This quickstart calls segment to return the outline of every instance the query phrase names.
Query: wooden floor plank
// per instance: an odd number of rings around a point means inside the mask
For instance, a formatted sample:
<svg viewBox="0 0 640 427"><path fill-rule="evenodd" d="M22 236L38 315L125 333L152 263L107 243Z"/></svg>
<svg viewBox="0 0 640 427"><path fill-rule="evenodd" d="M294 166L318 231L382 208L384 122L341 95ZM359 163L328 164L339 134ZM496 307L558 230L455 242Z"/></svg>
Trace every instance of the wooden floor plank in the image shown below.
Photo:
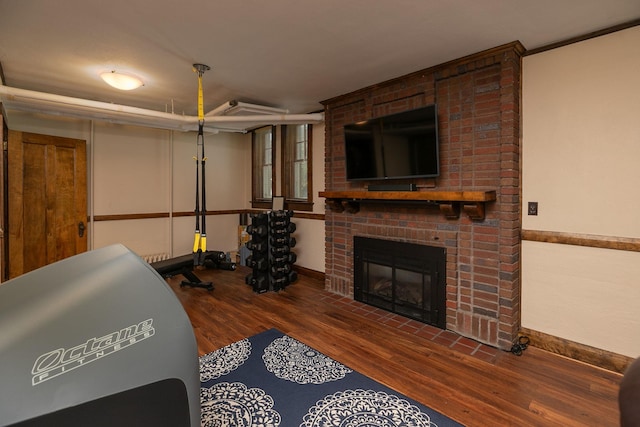
<svg viewBox="0 0 640 427"><path fill-rule="evenodd" d="M214 282L214 291L180 287L181 275L167 280L186 310L194 328L200 354L208 353L231 343L269 329L275 328L311 346L344 364L468 426L523 426L618 425L617 394L621 375L531 347L519 356L485 347L469 355L470 342L460 341L468 345L448 346L452 334L442 334L441 344L434 335L442 331L427 328L420 334L414 333L410 323L403 326L387 315L360 308L359 304L325 291L321 281L304 276L283 291L257 294L243 282L248 269L239 266L237 271L211 270L198 272L199 277ZM380 319L389 320L381 324Z"/></svg>

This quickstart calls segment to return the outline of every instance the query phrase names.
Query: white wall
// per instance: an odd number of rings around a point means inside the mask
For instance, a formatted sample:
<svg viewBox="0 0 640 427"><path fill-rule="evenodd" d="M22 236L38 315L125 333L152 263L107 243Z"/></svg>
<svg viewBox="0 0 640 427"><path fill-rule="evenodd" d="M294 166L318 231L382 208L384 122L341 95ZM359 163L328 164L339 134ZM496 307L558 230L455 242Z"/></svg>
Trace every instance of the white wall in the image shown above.
<svg viewBox="0 0 640 427"><path fill-rule="evenodd" d="M306 268L321 272L325 272L325 222L319 220L298 218L294 217L297 228L295 235L298 244L294 250L297 256L297 264ZM320 125L314 125L312 138L313 150L312 154L313 162L313 213L324 214L325 210L325 199L318 196L319 191L324 191L325 187L324 166L325 128L324 123Z"/></svg>
<svg viewBox="0 0 640 427"><path fill-rule="evenodd" d="M193 212L195 207L195 160L196 136L194 132L185 133L154 129L23 113L13 113L9 124L11 129L60 136L77 138L87 140L89 208L91 216L172 212ZM93 249L120 242L141 256L164 253L174 256L192 253L195 224L195 217L97 221L89 225L89 248ZM207 210L243 209L249 207L246 181L250 166L246 166L247 150L251 149L243 134L222 133L205 135L205 154L207 158ZM228 251L236 249L238 214L207 216L208 249Z"/></svg>
<svg viewBox="0 0 640 427"><path fill-rule="evenodd" d="M128 214L193 212L195 207L195 178L196 132L186 133L24 113L11 113L10 129L87 140L88 165L89 209L91 216ZM220 133L204 135L206 163L206 209L212 211L238 210L251 208L251 134ZM174 256L192 253L195 224L195 216L173 218L97 221L89 224L89 248L93 249L120 242L142 256L165 253ZM324 271L324 221L298 218L294 219L298 226L295 236L297 240L298 265L317 271ZM230 251L237 249L238 213L208 216L206 221L207 249ZM324 189L324 125L314 125L313 158L315 162L313 170L314 213L324 213L324 200L316 195Z"/></svg>
<svg viewBox="0 0 640 427"><path fill-rule="evenodd" d="M522 131L523 229L578 233L615 237L640 238L640 194L637 187L640 182L640 75L640 26L523 58ZM637 313L640 306L640 253L523 241L522 249L522 325L527 328L632 357L640 354L640 319ZM525 215L528 201L539 202L539 216Z"/></svg>
<svg viewBox="0 0 640 427"><path fill-rule="evenodd" d="M94 127L92 164L94 173L92 182L94 214L99 215L165 212L169 211L171 195L170 191L171 181L168 169L171 159L170 145L171 133L163 130L109 124L97 122Z"/></svg>

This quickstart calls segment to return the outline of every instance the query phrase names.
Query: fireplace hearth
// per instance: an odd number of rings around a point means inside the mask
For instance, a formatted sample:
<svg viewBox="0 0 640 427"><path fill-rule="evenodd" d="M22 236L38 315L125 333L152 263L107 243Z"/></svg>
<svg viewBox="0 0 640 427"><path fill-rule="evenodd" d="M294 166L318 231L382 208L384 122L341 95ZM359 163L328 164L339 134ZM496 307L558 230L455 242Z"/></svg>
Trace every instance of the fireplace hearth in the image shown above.
<svg viewBox="0 0 640 427"><path fill-rule="evenodd" d="M444 329L446 328L446 285L445 281L446 269L446 248L403 242L355 236L354 241L354 298L358 301Z"/></svg>

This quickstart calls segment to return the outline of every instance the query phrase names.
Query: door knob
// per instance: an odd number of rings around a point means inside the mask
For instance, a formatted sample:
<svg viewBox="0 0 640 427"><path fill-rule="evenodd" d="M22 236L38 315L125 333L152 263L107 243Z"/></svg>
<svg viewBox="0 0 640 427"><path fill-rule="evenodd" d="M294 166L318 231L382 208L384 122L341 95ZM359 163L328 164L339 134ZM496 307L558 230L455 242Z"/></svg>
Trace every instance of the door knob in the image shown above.
<svg viewBox="0 0 640 427"><path fill-rule="evenodd" d="M80 238L84 237L84 233L86 228L85 227L84 223L81 220L78 225L78 233Z"/></svg>

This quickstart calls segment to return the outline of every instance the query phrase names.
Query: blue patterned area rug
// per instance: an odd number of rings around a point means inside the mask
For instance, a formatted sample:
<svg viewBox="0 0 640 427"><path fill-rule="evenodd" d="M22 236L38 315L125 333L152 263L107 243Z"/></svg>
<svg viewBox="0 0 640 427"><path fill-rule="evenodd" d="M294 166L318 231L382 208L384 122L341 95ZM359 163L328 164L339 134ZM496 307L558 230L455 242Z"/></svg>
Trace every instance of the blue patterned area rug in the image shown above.
<svg viewBox="0 0 640 427"><path fill-rule="evenodd" d="M457 422L394 391L322 354L310 347L276 330L272 329L227 346L200 358L202 427L220 427L224 426L245 427L254 426L281 427L386 427L403 426L412 427L435 426L439 427L460 426Z"/></svg>

